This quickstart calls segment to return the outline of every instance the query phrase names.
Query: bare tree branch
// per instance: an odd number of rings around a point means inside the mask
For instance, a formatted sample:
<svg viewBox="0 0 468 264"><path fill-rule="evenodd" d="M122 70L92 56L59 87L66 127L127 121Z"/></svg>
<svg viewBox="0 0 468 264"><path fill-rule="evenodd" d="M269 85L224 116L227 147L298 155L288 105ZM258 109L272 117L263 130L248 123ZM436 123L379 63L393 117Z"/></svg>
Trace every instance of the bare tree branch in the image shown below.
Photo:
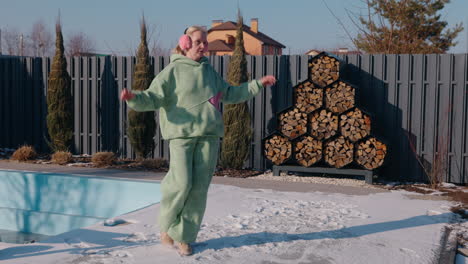
<svg viewBox="0 0 468 264"><path fill-rule="evenodd" d="M33 56L46 56L51 55L51 52L54 45L53 35L47 28L43 20L38 20L33 24L28 40L29 40L28 47L29 50L28 53Z"/></svg>
<svg viewBox="0 0 468 264"><path fill-rule="evenodd" d="M77 32L70 34L67 41L66 42L66 50L67 56L77 56L89 53L94 53L96 49L94 40L92 39L87 35L83 32Z"/></svg>
<svg viewBox="0 0 468 264"><path fill-rule="evenodd" d="M325 0L322 0L323 4L325 5L328 10L333 16L335 18L339 24L343 29L355 47L357 50L358 48L356 44L355 46L354 39L350 33L343 23L329 7Z"/></svg>

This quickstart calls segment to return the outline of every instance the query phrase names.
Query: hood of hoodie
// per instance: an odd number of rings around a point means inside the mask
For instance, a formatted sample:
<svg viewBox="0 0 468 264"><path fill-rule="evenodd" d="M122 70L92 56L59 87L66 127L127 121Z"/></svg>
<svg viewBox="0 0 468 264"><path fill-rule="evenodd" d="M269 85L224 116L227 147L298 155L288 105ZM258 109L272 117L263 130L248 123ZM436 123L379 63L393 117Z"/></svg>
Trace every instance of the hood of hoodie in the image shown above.
<svg viewBox="0 0 468 264"><path fill-rule="evenodd" d="M181 63L194 66L200 66L200 65L208 63L208 59L205 57L203 57L199 60L201 61L195 61L183 55L179 54L172 54L170 57L170 61L173 63Z"/></svg>
<svg viewBox="0 0 468 264"><path fill-rule="evenodd" d="M169 105L173 107L181 107L187 109L189 109L207 101L218 93L221 88L218 81L219 77L215 70L212 67L206 57L202 57L199 61L195 61L183 55L177 54L172 54L170 58L171 62L163 71L166 71L160 77L170 80L170 87L166 94L171 98Z"/></svg>

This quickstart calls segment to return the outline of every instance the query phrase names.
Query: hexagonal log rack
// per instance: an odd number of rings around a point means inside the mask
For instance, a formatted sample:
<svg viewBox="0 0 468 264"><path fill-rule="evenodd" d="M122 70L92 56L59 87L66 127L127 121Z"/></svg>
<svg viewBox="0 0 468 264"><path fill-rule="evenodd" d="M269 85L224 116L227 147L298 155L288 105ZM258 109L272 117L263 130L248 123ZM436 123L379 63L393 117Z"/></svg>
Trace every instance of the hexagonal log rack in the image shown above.
<svg viewBox="0 0 468 264"><path fill-rule="evenodd" d="M356 106L356 87L340 79L340 71L344 64L337 58L324 52L309 60L309 78L293 87L293 93L294 105L277 114L278 123L278 131L262 140L265 157L274 164L274 174L280 170L318 172L328 174L338 173L356 175L365 175L367 183L372 183L373 171L384 164L387 151L387 146L380 140L371 135L371 116ZM364 169L344 169L351 164L354 164ZM293 163L301 165L297 166L284 165Z"/></svg>

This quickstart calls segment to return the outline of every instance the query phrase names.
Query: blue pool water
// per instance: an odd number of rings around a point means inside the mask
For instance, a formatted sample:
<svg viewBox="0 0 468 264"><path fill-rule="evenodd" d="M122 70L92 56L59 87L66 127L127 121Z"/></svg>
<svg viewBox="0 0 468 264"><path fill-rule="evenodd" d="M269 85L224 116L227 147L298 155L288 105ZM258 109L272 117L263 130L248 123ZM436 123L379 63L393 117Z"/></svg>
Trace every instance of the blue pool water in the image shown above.
<svg viewBox="0 0 468 264"><path fill-rule="evenodd" d="M38 238L55 235L94 224L100 221L127 213L159 202L161 198L159 183L155 182L90 177L64 174L46 173L0 170L0 241L13 243L23 241L16 237L12 242L12 232Z"/></svg>

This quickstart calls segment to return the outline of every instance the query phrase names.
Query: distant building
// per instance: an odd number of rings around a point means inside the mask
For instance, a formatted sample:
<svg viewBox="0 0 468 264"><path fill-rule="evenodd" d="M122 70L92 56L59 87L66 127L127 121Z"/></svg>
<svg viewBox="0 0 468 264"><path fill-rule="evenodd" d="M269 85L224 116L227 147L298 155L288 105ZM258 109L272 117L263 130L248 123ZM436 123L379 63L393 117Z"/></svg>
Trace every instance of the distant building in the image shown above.
<svg viewBox="0 0 468 264"><path fill-rule="evenodd" d="M308 55L316 56L318 54L322 52L326 52L331 54L340 55L345 55L358 54L362 54L360 51L350 50L347 48L340 48L336 50L322 50L312 49L306 52L305 54Z"/></svg>
<svg viewBox="0 0 468 264"><path fill-rule="evenodd" d="M259 30L257 18L252 18L250 27L243 24L243 37L245 50L248 55L282 55L282 50L285 46L261 32ZM232 55L234 49L237 23L230 21L224 22L221 20L213 20L211 27L208 31L208 55Z"/></svg>

